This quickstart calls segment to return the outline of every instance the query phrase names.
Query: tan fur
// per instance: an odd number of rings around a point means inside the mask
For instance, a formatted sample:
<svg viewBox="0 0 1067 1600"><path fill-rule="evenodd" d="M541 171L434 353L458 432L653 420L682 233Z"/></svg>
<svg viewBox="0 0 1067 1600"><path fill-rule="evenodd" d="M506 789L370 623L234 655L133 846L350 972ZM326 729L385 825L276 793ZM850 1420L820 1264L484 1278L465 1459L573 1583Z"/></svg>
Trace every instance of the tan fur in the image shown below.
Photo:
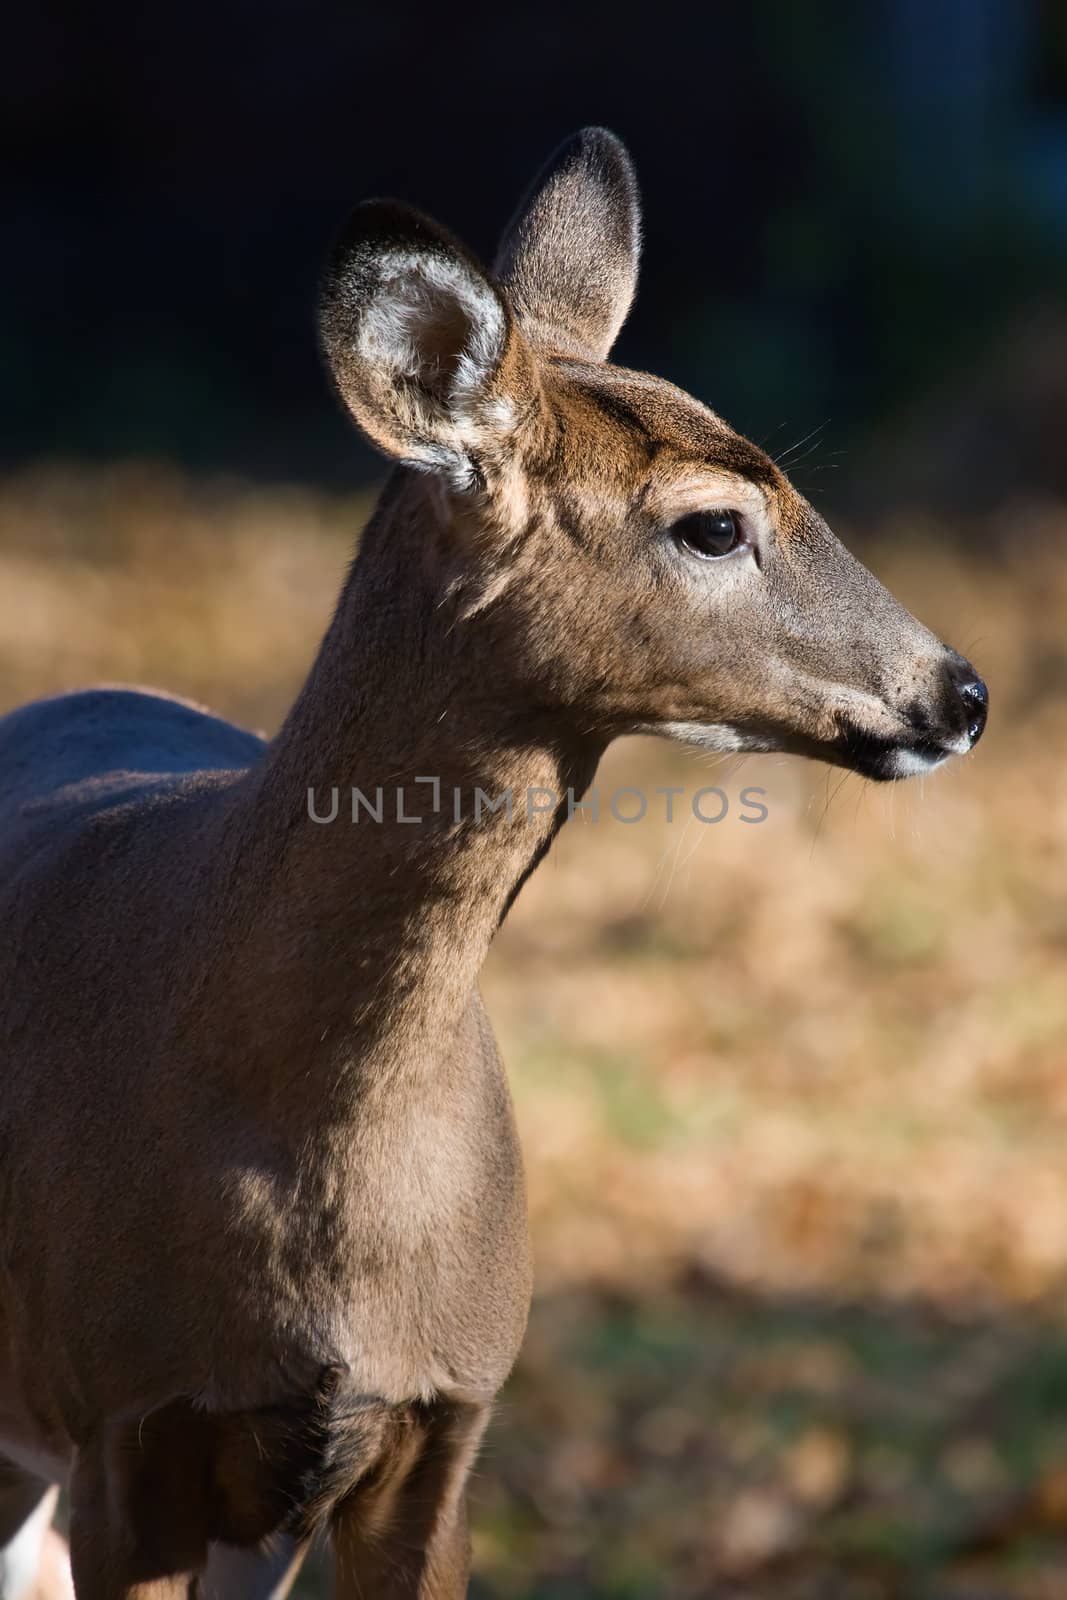
<svg viewBox="0 0 1067 1600"><path fill-rule="evenodd" d="M205 1592L282 1593L309 1536L333 1529L339 1596L460 1596L467 1588L463 1485L489 1409L522 1341L530 1288L523 1177L507 1085L475 984L492 935L565 814L470 816L473 791L583 790L611 738L636 729L810 753L880 775L972 740L960 684L970 669L926 632L846 553L770 460L699 403L663 382L602 363L632 293L638 230L633 172L618 142L593 129L559 153L503 244L499 284L437 226L387 202L360 208L342 238L323 287L322 340L340 395L366 432L401 462L382 496L307 684L270 746L176 700L131 691L93 691L27 707L0 722L0 1323L0 1437L13 1491L0 1533L11 1535L48 1480L71 1482L73 1562L79 1600ZM670 534L677 517L726 504L742 515L752 543L720 561L700 562ZM348 822L347 795L381 786L423 824ZM428 814L427 774L468 797L464 819ZM309 820L307 792L341 789L342 817L328 827Z"/></svg>

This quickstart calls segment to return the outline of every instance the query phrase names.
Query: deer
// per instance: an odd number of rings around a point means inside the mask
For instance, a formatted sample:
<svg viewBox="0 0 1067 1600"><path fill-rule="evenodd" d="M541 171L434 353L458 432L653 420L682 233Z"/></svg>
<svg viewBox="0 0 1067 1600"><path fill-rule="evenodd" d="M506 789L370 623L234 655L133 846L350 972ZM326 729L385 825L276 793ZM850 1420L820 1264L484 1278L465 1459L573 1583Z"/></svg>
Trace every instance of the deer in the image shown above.
<svg viewBox="0 0 1067 1600"><path fill-rule="evenodd" d="M927 772L972 749L985 727L989 693L972 665L922 626L844 547L770 457L680 388L608 361L635 292L640 232L638 186L626 148L605 129L577 132L548 161L504 234L492 273L436 221L389 199L360 203L341 232L323 277L318 330L331 383L359 429L393 464L308 677L278 734L267 742L178 697L116 686L72 692L15 709L0 721L0 1526L10 1600L46 1591L37 1563L57 1485L70 1494L69 1564L77 1600L285 1595L312 1538L331 1540L337 1596L455 1600L470 1581L465 1488L492 1406L523 1341L532 1281L522 1161L507 1081L476 983L493 936L615 738L650 731L715 752L788 751L883 781ZM457 810L446 797L538 788L551 806ZM323 813L329 789L398 798L378 816Z"/></svg>

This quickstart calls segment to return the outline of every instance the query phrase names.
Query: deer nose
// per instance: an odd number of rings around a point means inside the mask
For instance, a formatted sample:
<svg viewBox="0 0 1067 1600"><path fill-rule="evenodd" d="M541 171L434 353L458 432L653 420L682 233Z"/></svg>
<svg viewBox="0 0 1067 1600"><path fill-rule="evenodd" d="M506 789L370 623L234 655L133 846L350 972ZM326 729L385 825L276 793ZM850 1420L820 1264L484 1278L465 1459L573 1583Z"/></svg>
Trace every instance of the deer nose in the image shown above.
<svg viewBox="0 0 1067 1600"><path fill-rule="evenodd" d="M953 690L962 709L967 733L972 747L979 740L986 726L989 699L987 685L965 661L957 669L950 668L950 678Z"/></svg>

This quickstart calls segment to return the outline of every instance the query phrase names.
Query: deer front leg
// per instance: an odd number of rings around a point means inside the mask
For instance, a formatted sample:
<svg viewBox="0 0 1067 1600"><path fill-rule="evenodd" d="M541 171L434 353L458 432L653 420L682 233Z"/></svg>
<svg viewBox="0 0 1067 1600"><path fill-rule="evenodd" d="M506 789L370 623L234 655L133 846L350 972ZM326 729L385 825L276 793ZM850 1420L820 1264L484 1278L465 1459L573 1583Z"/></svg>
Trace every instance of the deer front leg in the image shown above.
<svg viewBox="0 0 1067 1600"><path fill-rule="evenodd" d="M185 1479L174 1461L174 1473L141 1472L134 1441L110 1438L92 1444L78 1452L71 1481L70 1553L76 1600L190 1600L197 1577L208 1557L200 1486L195 1475Z"/></svg>
<svg viewBox="0 0 1067 1600"><path fill-rule="evenodd" d="M460 1600L468 1590L470 1555L465 1498L466 1480L488 1419L488 1406L444 1402L414 1409L376 1470L339 1505L333 1520L336 1600Z"/></svg>
<svg viewBox="0 0 1067 1600"><path fill-rule="evenodd" d="M337 1376L332 1370L323 1375L324 1388L284 1403L243 1412L207 1413L182 1397L138 1419L106 1424L78 1453L71 1485L71 1554L77 1600L184 1600L192 1593L213 1600L281 1600L295 1579L306 1541L286 1536L285 1526L321 1467L325 1444L320 1415Z"/></svg>

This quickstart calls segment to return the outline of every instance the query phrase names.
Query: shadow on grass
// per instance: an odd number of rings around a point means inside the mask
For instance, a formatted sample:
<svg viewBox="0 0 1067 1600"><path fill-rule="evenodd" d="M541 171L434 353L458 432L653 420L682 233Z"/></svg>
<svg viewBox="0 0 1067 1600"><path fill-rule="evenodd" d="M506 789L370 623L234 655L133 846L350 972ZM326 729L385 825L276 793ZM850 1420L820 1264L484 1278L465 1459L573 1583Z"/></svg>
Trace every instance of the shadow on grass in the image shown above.
<svg viewBox="0 0 1067 1600"><path fill-rule="evenodd" d="M538 1300L519 1367L504 1393L472 1490L477 1579L471 1593L484 1600L686 1600L691 1597L961 1600L1039 1600L1067 1594L1067 1321L1050 1305L1028 1314L950 1311L919 1302L882 1304L766 1296L693 1273L669 1291L644 1298L574 1292Z"/></svg>

